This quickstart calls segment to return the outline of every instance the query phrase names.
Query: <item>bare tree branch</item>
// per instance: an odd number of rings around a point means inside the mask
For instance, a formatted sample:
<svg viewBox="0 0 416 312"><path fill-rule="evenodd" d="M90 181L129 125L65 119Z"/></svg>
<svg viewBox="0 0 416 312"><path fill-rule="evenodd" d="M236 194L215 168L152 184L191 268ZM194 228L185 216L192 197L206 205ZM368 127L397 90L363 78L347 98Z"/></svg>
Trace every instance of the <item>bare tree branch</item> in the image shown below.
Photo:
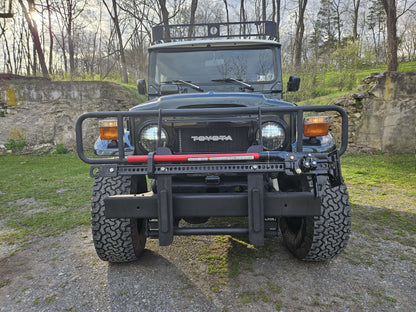
<svg viewBox="0 0 416 312"><path fill-rule="evenodd" d="M405 3L404 7L403 12L397 15L396 20L397 20L402 16L408 12L412 9L412 7L416 6L416 1L415 1L406 8L407 2L406 0Z"/></svg>

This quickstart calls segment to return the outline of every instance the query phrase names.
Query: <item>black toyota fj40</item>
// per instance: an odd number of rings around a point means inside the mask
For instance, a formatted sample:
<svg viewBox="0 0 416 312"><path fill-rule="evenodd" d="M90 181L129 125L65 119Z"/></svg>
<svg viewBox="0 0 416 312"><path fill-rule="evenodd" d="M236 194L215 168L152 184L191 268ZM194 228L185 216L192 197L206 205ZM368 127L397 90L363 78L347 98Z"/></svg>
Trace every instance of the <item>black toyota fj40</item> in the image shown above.
<svg viewBox="0 0 416 312"><path fill-rule="evenodd" d="M174 235L248 235L249 242L254 245L264 245L265 236L281 235L289 250L298 258L306 260L326 260L338 255L347 245L351 224L348 194L341 174L339 157L346 151L348 123L345 111L337 106L298 106L282 101L283 87L281 69L280 44L275 41L275 22L247 22L208 24L160 26L153 28L153 44L149 49L149 66L148 89L144 80L138 80L139 93L148 93L149 101L128 111L87 113L79 117L76 126L78 155L84 161L92 165L90 175L95 178L92 197L92 230L95 247L100 259L112 262L125 262L137 259L144 249L147 237L158 238L161 246L172 244ZM85 122L95 119L99 127L101 145L94 150L98 156L86 156L83 143L87 134ZM341 117L342 123L338 145L329 131L329 119L324 111ZM298 91L300 77L290 76L286 91ZM226 225L220 226L222 219L206 224L210 217L228 217ZM230 217L242 221L243 225L229 227ZM194 28L192 37L181 35L190 27ZM239 27L239 35L233 35L233 26Z"/></svg>

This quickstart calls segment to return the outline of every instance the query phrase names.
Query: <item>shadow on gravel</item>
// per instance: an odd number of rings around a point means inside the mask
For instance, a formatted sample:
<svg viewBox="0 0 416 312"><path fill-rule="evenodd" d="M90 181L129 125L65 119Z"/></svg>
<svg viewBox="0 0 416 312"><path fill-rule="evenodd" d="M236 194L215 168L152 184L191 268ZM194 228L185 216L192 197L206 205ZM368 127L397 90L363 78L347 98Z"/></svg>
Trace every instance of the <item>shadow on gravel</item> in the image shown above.
<svg viewBox="0 0 416 312"><path fill-rule="evenodd" d="M173 263L157 253L146 249L140 260L132 263L124 264L109 264L108 269L108 284L111 307L111 311L168 311L172 312L177 311L221 311L198 288L175 263Z"/></svg>

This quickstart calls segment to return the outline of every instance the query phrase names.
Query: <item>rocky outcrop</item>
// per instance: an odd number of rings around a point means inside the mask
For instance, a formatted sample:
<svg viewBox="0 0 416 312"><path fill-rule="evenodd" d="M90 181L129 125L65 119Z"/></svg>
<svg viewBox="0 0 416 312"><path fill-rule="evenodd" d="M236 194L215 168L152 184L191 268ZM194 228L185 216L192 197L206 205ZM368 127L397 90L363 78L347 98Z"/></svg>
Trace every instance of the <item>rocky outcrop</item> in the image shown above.
<svg viewBox="0 0 416 312"><path fill-rule="evenodd" d="M15 80L0 80L0 144L4 145L11 139L25 141L27 145L36 146L47 144L61 144L68 149L75 150L75 123L79 115L86 112L126 110L139 103L127 89L117 84L109 82L55 82L44 80L34 80L19 79ZM92 144L97 137L97 124L86 124L84 131L92 134L86 137L86 144Z"/></svg>
<svg viewBox="0 0 416 312"><path fill-rule="evenodd" d="M349 117L349 150L354 151L378 151L400 153L415 153L416 149L416 72L387 72L371 75L364 80L365 84L361 87L365 91L347 95L339 99L335 100L332 104L338 105L346 109Z"/></svg>

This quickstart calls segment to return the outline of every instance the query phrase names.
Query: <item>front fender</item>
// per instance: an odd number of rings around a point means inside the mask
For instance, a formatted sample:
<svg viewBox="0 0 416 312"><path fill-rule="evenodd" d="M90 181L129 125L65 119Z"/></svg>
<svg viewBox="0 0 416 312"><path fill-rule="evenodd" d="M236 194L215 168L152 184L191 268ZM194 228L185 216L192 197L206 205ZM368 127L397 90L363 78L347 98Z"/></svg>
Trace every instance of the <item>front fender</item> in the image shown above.
<svg viewBox="0 0 416 312"><path fill-rule="evenodd" d="M101 156L117 156L118 154L118 141L105 140L101 140L101 139L102 138L98 137L94 145L94 151L96 155ZM134 148L131 144L129 138L130 132L126 130L124 132L124 144L125 142L124 152L126 156L133 155L134 153Z"/></svg>
<svg viewBox="0 0 416 312"><path fill-rule="evenodd" d="M307 137L303 137L303 147L302 151L308 153L329 153L335 150L336 150L336 142L331 133L327 133L329 134L326 136L320 136L312 138ZM295 141L292 145L292 150L295 151L296 149L296 143Z"/></svg>

